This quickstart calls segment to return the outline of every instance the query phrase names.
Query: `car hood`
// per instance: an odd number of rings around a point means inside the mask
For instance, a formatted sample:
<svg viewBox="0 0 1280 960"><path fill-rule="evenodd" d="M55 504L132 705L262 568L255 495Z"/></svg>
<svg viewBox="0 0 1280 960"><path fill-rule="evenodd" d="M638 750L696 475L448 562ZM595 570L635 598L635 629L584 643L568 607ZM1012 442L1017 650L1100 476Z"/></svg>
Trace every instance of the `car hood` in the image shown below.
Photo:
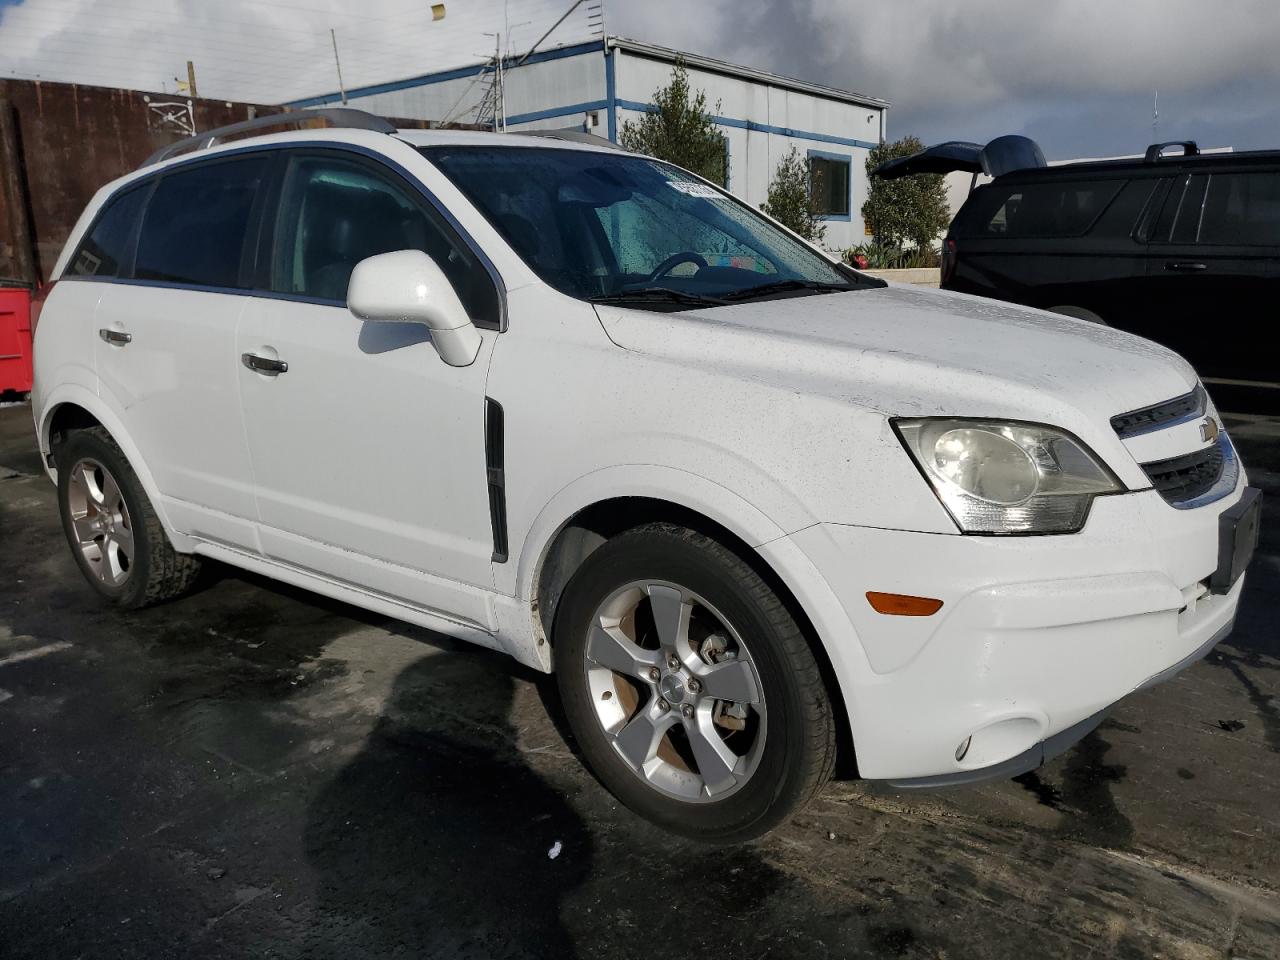
<svg viewBox="0 0 1280 960"><path fill-rule="evenodd" d="M992 300L924 288L892 285L877 289L778 299L671 314L600 306L598 312L609 338L624 349L720 372L731 371L787 389L823 393L892 416L982 416L1049 422L1082 434L1109 427L1110 417L1188 393L1198 381L1188 363L1164 347L1112 328Z"/></svg>

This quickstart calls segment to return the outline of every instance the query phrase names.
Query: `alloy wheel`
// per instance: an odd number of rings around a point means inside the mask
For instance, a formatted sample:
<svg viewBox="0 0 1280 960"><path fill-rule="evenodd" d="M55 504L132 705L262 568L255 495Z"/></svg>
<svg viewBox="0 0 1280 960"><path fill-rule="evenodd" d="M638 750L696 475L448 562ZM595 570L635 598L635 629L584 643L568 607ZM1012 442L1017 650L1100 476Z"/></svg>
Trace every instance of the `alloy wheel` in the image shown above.
<svg viewBox="0 0 1280 960"><path fill-rule="evenodd" d="M689 802L719 801L740 789L754 773L763 750L767 730L765 700L758 673L746 643L725 617L703 598L680 585L662 581L635 581L613 592L594 612L585 649L585 675L597 719L618 755L637 776L664 794Z"/></svg>
<svg viewBox="0 0 1280 960"><path fill-rule="evenodd" d="M73 531L87 568L103 583L112 587L122 587L129 578L135 556L135 540L129 511L118 483L102 463L86 457L76 462L71 471L68 484L68 503Z"/></svg>

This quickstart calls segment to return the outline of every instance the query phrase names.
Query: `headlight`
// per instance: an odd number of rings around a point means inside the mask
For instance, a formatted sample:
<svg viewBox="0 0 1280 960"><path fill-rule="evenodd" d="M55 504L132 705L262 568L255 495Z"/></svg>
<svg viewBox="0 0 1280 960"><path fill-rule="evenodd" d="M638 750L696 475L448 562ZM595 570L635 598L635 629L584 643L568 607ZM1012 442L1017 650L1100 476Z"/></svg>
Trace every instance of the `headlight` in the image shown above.
<svg viewBox="0 0 1280 960"><path fill-rule="evenodd" d="M1125 489L1108 469L1083 443L1064 431L1032 423L955 419L894 420L894 426L906 447L962 531L969 533L1008 534L1066 533L1078 531L1084 525L1093 497Z"/></svg>

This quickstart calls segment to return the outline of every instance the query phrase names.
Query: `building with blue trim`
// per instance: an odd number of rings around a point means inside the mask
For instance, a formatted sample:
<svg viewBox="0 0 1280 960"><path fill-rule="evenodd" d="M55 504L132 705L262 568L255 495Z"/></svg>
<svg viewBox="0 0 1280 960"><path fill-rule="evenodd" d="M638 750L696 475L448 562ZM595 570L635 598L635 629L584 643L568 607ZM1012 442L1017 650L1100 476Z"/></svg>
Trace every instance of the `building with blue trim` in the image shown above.
<svg viewBox="0 0 1280 960"><path fill-rule="evenodd" d="M703 91L726 140L730 190L754 205L765 201L768 184L779 161L795 146L808 159L815 197L827 221L826 246L839 250L863 241L864 231L860 209L869 188L864 166L868 151L885 137L888 101L615 36L535 52L517 66L514 58L504 65L505 118L507 130L580 129L616 141L625 122L653 109L652 95L669 82L672 66L679 57L686 64L692 89ZM378 114L426 120L470 119L493 71L492 63L476 64L346 91L349 104ZM302 107L339 103L342 94L333 92L292 102L291 106Z"/></svg>

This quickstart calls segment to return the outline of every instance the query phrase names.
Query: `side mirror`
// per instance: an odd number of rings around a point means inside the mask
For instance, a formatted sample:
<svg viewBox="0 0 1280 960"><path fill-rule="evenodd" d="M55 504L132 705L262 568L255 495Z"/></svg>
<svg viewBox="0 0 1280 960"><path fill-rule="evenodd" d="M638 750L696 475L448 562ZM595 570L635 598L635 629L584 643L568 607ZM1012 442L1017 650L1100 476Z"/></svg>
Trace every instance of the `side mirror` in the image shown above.
<svg viewBox="0 0 1280 960"><path fill-rule="evenodd" d="M434 346L445 363L454 366L467 366L475 360L482 342L480 335L441 269L426 253L416 250L405 250L373 256L360 262L354 268L349 283L347 301L350 312L360 320L383 323L414 323L428 326Z"/></svg>

